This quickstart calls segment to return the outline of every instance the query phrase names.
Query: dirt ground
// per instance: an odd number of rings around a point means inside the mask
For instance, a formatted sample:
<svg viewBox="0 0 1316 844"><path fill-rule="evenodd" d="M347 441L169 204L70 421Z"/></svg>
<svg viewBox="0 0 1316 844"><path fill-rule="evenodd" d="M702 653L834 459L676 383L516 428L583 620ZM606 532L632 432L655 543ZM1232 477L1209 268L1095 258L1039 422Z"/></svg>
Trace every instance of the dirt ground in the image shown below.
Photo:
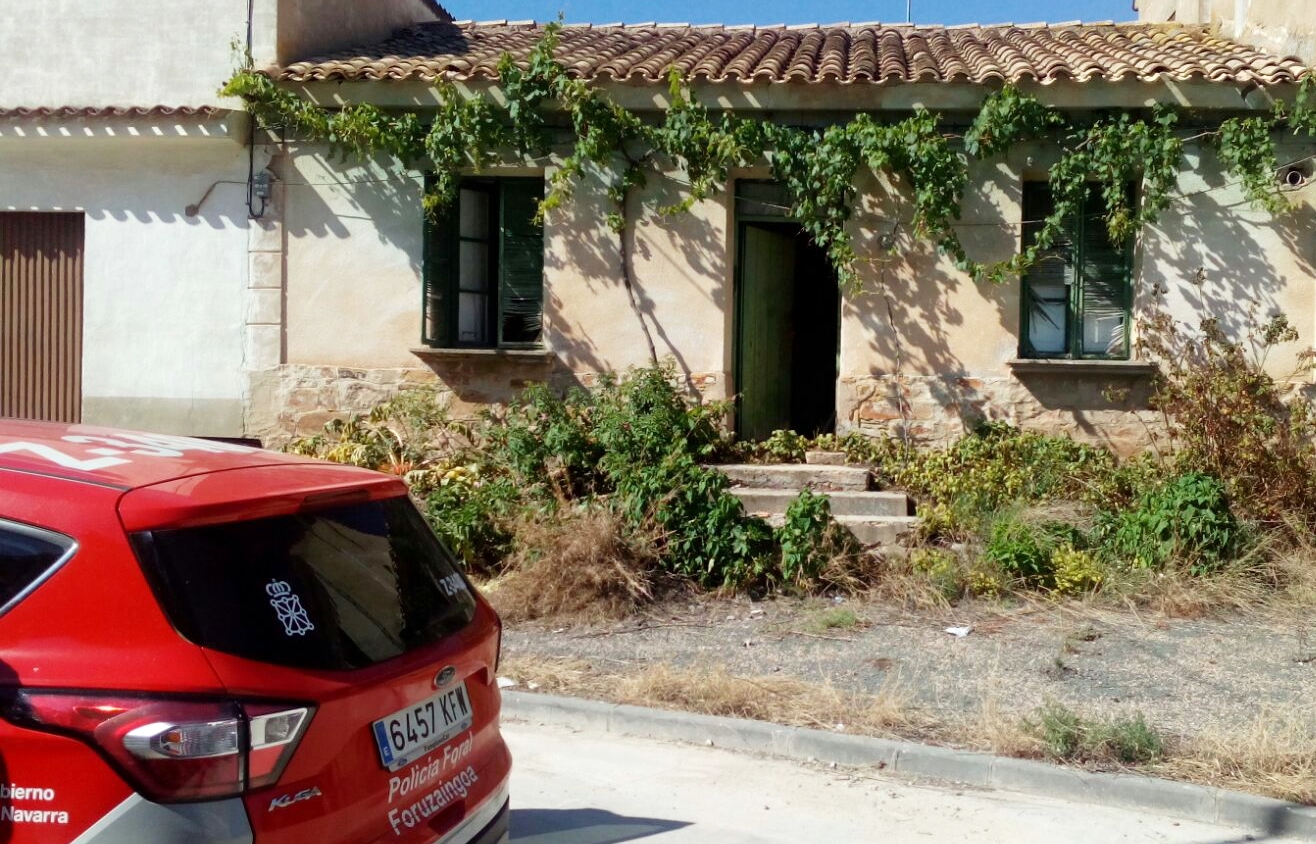
<svg viewBox="0 0 1316 844"><path fill-rule="evenodd" d="M995 707L1004 718L1024 718L1048 701L1058 701L1086 717L1140 713L1168 735L1191 736L1244 729L1271 711L1304 713L1316 725L1316 618L1294 618L1294 612L1188 620L1079 606L1049 604L911 613L856 599L774 599L758 602L706 599L669 604L627 621L585 628L538 623L509 626L504 637L504 656L517 660L580 659L604 674L629 674L660 663L681 668L721 667L738 676L777 675L830 683L845 690L895 692L939 721L973 718L985 706ZM946 632L950 627L969 628L963 637Z"/></svg>

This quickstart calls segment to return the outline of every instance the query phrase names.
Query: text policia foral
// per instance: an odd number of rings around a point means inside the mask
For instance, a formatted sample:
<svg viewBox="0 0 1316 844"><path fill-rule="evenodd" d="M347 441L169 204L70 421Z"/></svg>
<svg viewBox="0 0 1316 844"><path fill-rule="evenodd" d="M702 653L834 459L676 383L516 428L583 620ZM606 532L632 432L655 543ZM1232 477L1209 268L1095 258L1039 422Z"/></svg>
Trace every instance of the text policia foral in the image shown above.
<svg viewBox="0 0 1316 844"><path fill-rule="evenodd" d="M395 835L401 836L403 827L410 829L439 812L458 798L465 798L470 787L479 780L473 768L467 765L467 768L420 798L409 807L401 809L395 808L389 811L388 819Z"/></svg>
<svg viewBox="0 0 1316 844"><path fill-rule="evenodd" d="M411 829L458 799L467 797L468 789L479 779L472 767L468 766L464 770L416 799L409 807L390 809L388 818L395 835L401 835L403 828ZM406 796L437 781L443 773L455 766L472 752L474 737L469 733L464 740L444 746L441 755L429 761L415 764L407 771L390 779L388 800L391 804L397 798Z"/></svg>

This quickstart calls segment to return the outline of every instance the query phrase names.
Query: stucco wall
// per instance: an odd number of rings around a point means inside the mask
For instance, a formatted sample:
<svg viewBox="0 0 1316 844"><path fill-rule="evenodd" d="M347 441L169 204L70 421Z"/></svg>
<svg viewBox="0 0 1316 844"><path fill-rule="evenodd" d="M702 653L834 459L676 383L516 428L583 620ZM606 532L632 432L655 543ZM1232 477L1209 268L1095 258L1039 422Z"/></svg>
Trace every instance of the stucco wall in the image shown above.
<svg viewBox="0 0 1316 844"><path fill-rule="evenodd" d="M590 175L546 222L545 352L538 355L414 354L420 336L421 189L416 179L381 167L344 167L327 162L321 150L296 151L283 166L288 198L287 362L256 377L266 401L253 430L309 433L332 413L359 410L409 383L435 383L459 411L506 399L530 380L588 384L598 372L642 365L649 359L645 337L622 284L616 240L604 223L609 208L601 179ZM1112 366L1075 374L1074 370L1026 371L1018 365L1019 284L975 284L929 246L908 242L910 207L891 186L870 178L860 184L862 200L851 227L864 262L864 287L843 297L837 412L839 428L875 432L904 430L929 442L954 438L983 418L1004 419L1033 429L1069 433L1129 452L1143 445L1156 420L1146 409L1147 369ZM1165 306L1185 325L1215 316L1237 331L1251 302L1261 319L1281 310L1292 318L1303 336L1269 360L1273 373L1288 376L1300 348L1316 345L1316 214L1312 186L1290 195L1301 207L1280 221L1250 207L1208 152L1192 147L1179 188L1183 196L1144 234L1135 261L1136 311ZM731 203L724 193L670 220L645 212L634 234L632 269L641 310L660 357L672 357L695 389L715 399L732 395L734 245ZM1044 148L1020 149L1003 161L974 166L959 232L973 257L986 261L1006 258L1019 247L1022 181L1045 178L1050 161ZM643 199L648 210L672 201L671 182L655 178ZM882 238L890 234L905 248L900 258L884 258ZM1308 144L1280 150L1286 160L1316 152ZM1152 299L1152 286L1165 287L1165 295ZM505 176L539 172L509 169Z"/></svg>
<svg viewBox="0 0 1316 844"><path fill-rule="evenodd" d="M1146 406L1147 374L1109 366L1077 374L1071 368L1039 373L1011 363L1017 356L1020 315L1019 284L974 284L928 248L912 248L902 258L866 271L864 292L847 297L843 313L841 385L837 412L843 427L892 431L905 428L921 439L944 440L959 436L979 419L1001 419L1033 429L1068 433L1130 452L1145 445L1153 427L1137 413ZM1243 336L1250 312L1262 320L1280 311L1291 318L1302 337L1273 353L1266 364L1281 379L1293 374L1300 351L1316 344L1316 186L1287 194L1298 206L1280 220L1253 208L1222 173L1211 153L1190 146L1178 190L1181 195L1141 237L1135 257L1134 322L1154 309L1167 310L1179 324L1195 327L1205 318L1216 318L1235 336ZM973 256L988 260L1009 255L1018 244L1022 179L1045 179L1045 151L1022 149L1003 162L974 172L959 231ZM876 200L871 189L854 229L861 242L867 233L892 231L892 220L909 220L910 209L902 203ZM1281 160L1292 160L1316 152L1309 143L1282 148Z"/></svg>
<svg viewBox="0 0 1316 844"><path fill-rule="evenodd" d="M425 382L443 391L455 413L466 413L490 403L507 401L529 382L589 383L601 372L646 365L650 358L644 330L621 280L617 239L603 224L609 208L604 182L594 173L578 183L572 200L547 219L543 353L417 352L421 344L421 267L423 228L420 179L385 163L342 164L317 147L293 147L272 166L280 175L286 245L286 330L283 360L276 366L253 367L248 432L274 441L290 433L313 433L333 414L362 411L405 386ZM726 396L729 367L729 211L724 197L698 204L689 214L663 219L648 213L631 238L639 307L659 357L673 357L691 389L713 399ZM661 178L638 201L651 208L678 200ZM547 176L550 168L504 167L497 172L505 176Z"/></svg>
<svg viewBox="0 0 1316 844"><path fill-rule="evenodd" d="M249 255L245 182L248 164L246 150L231 140L75 138L15 138L0 131L0 210L85 212L84 293L83 418L86 423L121 425L174 433L237 437L242 435L244 289ZM210 191L195 217L184 209L199 202Z"/></svg>
<svg viewBox="0 0 1316 844"><path fill-rule="evenodd" d="M261 16L277 15L277 30L265 26L255 51L258 62L271 61L284 64L351 46L372 43L384 39L395 30L417 22L433 20L437 17L429 4L421 0L278 0L257 0L264 5ZM273 54L268 53L271 45L266 40L270 31L278 31Z"/></svg>
<svg viewBox="0 0 1316 844"><path fill-rule="evenodd" d="M1250 43L1279 55L1296 55L1309 64L1316 64L1316 18L1309 4L1292 0L1139 0L1136 4L1140 19L1148 21L1166 21L1172 18L1181 23L1199 23L1217 25L1224 35Z"/></svg>
<svg viewBox="0 0 1316 844"><path fill-rule="evenodd" d="M231 42L244 43L247 11L247 0L211 0L205 3L158 0L87 2L83 0L8 0L0 5L0 55L5 56L5 77L0 89L0 108L50 106L194 106L218 103L215 92L236 66Z"/></svg>

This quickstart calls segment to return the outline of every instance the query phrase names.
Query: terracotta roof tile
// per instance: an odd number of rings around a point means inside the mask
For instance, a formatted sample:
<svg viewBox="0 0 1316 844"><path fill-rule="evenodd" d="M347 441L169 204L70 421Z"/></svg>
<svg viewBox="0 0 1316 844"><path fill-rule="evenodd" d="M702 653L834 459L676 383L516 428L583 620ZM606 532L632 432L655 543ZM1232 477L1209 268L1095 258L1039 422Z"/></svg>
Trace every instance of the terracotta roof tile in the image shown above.
<svg viewBox="0 0 1316 844"><path fill-rule="evenodd" d="M213 106L181 106L177 107L163 106L100 106L94 107L61 106L57 107L28 107L0 108L0 119L26 119L39 118L43 119L100 118L189 117L209 118L229 112L231 110Z"/></svg>
<svg viewBox="0 0 1316 844"><path fill-rule="evenodd" d="M691 76L717 81L827 82L888 84L935 81L984 83L1131 78L1149 82L1198 79L1265 84L1293 82L1309 72L1298 59L1278 57L1213 35L1207 28L1172 24L1054 24L939 27L872 23L825 26L738 27L640 24L567 26L562 29L557 57L574 74L582 78L661 82L673 65ZM522 62L544 31L537 23L467 22L430 22L404 29L379 44L308 59L273 72L287 81L374 80L496 79L499 60L505 52Z"/></svg>

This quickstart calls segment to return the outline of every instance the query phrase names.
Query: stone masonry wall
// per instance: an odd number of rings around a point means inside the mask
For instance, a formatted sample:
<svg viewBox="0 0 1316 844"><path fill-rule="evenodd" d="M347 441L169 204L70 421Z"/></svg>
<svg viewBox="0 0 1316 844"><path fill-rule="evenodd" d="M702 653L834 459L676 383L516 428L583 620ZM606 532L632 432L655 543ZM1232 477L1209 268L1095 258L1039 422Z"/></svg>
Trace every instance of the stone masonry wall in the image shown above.
<svg viewBox="0 0 1316 844"><path fill-rule="evenodd" d="M946 445L985 421L1003 421L1033 432L1069 436L1078 441L1106 446L1125 456L1148 448L1165 430L1160 415L1146 407L1150 386L1146 375L1075 375L1064 373L1023 373L1000 377L929 376L842 378L838 386L838 419L840 432L857 431L870 435L906 435L917 444Z"/></svg>
<svg viewBox="0 0 1316 844"><path fill-rule="evenodd" d="M531 383L547 382L560 390L572 386L594 386L600 374L592 372L571 373L560 367L555 357L540 352L513 356L471 354L437 355L425 367L371 369L285 364L251 374L246 435L276 448L293 438L318 433L330 419L365 413L404 390L424 387L436 390L442 403L455 418L473 418L483 409L508 403ZM722 399L726 373L691 373L685 384L708 400Z"/></svg>

